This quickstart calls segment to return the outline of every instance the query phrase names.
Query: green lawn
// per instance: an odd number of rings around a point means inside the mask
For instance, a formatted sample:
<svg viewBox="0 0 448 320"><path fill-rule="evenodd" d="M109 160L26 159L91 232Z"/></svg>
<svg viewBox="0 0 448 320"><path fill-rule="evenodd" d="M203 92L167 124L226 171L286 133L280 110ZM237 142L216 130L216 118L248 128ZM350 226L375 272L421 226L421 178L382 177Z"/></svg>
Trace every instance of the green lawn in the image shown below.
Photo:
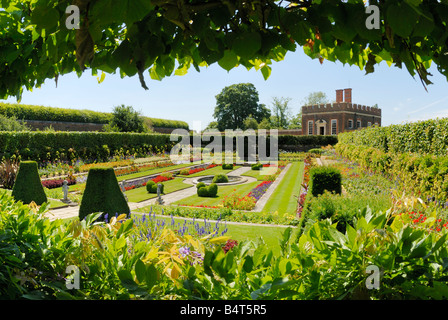
<svg viewBox="0 0 448 320"><path fill-rule="evenodd" d="M275 254L279 254L280 250L279 241L282 237L283 232L287 229L284 227L280 227L267 225L265 226L246 224L227 223L221 222L219 232L223 231L224 227L227 226L227 231L224 235L239 242L244 241L257 241L261 237L266 244L266 248L272 249ZM191 219L178 217L173 217L176 225L179 223L183 226L183 222L187 219L187 226ZM165 216L157 216L158 220L164 219L169 226L171 222L171 217ZM196 219L195 221L200 227L204 226L204 219ZM207 221L213 225L216 223Z"/></svg>
<svg viewBox="0 0 448 320"><path fill-rule="evenodd" d="M158 194L148 193L145 186L126 191L125 193L127 196L129 202L138 202L150 199L156 197ZM175 179L164 182L164 195L169 193L187 188L192 187L192 185L190 184L183 183L184 178L173 178Z"/></svg>
<svg viewBox="0 0 448 320"><path fill-rule="evenodd" d="M196 206L200 205L211 206L217 206L221 204L225 196L229 195L234 192L240 196L244 196L248 194L253 188L260 183L257 181L250 183L238 185L218 186L218 195L215 197L199 197L197 194L178 201L172 204L183 205Z"/></svg>
<svg viewBox="0 0 448 320"><path fill-rule="evenodd" d="M303 172L304 166L303 162L293 162L287 173L285 175L283 179L279 184L267 202L262 212L274 212L276 211L280 214L293 214L297 211L297 207L298 197L300 195L301 185L303 178Z"/></svg>

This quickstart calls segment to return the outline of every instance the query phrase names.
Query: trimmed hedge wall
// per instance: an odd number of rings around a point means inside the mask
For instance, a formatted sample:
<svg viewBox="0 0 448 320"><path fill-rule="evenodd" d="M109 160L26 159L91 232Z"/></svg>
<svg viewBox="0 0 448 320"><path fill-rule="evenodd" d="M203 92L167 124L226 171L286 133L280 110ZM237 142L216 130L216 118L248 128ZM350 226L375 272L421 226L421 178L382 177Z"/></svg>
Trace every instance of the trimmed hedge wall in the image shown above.
<svg viewBox="0 0 448 320"><path fill-rule="evenodd" d="M30 132L0 132L0 157L4 157L8 158L15 154L21 156L23 161L29 159L41 162L59 160L67 161L80 158L84 160L88 159L105 160L111 156L120 155L143 155L158 149L170 150L174 142L170 142L170 136L165 134L124 133L86 132L47 132L34 131Z"/></svg>
<svg viewBox="0 0 448 320"><path fill-rule="evenodd" d="M183 140L181 135L177 141L170 141L170 135L157 133L131 133L109 132L70 132L66 131L58 132L33 131L21 132L8 132L4 131L0 133L0 157L10 158L14 155L21 156L22 160L32 160L40 162L51 161L69 161L77 159L88 160L107 160L109 157L118 155L122 156L126 155L143 156L150 152L159 151L170 151L173 146ZM282 143L294 143L297 145L304 145L308 143L323 145L334 144L338 141L335 136L279 136L279 145ZM210 142L202 140L202 144L206 146ZM193 142L192 136L190 136L192 146ZM234 141L234 147L236 147L236 141ZM247 151L247 141L246 144L246 153ZM269 147L269 141L266 146Z"/></svg>
<svg viewBox="0 0 448 320"><path fill-rule="evenodd" d="M425 154L446 155L448 152L448 117L441 119L434 119L410 123L396 125L392 125L385 127L375 127L367 128L351 132L342 133L337 136L340 143L347 144L353 144L359 146L373 147L385 152L400 153L414 153Z"/></svg>
<svg viewBox="0 0 448 320"><path fill-rule="evenodd" d="M4 103L0 103L0 113L9 117L13 116L20 120L31 120L54 121L89 123L108 124L112 117L112 113L100 112L89 110L83 110L51 107ZM166 128L175 128L190 129L187 123L183 121L145 117L153 127Z"/></svg>

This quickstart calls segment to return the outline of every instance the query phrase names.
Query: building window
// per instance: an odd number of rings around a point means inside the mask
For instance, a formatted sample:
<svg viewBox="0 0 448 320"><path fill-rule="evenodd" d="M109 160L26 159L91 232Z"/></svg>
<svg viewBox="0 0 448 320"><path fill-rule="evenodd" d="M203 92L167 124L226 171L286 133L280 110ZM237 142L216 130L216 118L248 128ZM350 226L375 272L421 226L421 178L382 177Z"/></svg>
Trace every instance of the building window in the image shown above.
<svg viewBox="0 0 448 320"><path fill-rule="evenodd" d="M313 121L308 121L308 135L313 135Z"/></svg>
<svg viewBox="0 0 448 320"><path fill-rule="evenodd" d="M353 129L353 120L348 120L348 127L349 129Z"/></svg>
<svg viewBox="0 0 448 320"><path fill-rule="evenodd" d="M369 121L368 123L367 123L368 128L369 127L373 124Z"/></svg>
<svg viewBox="0 0 448 320"><path fill-rule="evenodd" d="M375 126L378 127L379 126L378 122L375 122Z"/></svg>
<svg viewBox="0 0 448 320"><path fill-rule="evenodd" d="M337 135L337 121L336 119L332 119L331 122L331 134L333 135Z"/></svg>
<svg viewBox="0 0 448 320"><path fill-rule="evenodd" d="M357 120L357 128L361 128L361 120Z"/></svg>

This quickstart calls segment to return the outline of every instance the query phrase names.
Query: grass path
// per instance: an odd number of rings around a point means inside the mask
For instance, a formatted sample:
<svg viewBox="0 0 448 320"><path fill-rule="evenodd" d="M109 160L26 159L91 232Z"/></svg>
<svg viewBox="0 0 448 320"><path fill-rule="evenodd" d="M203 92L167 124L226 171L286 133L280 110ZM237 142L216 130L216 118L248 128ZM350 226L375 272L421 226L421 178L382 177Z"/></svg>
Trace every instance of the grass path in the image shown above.
<svg viewBox="0 0 448 320"><path fill-rule="evenodd" d="M297 203L301 188L301 184L303 179L304 162L293 162L291 166L287 175L283 179L277 187L267 202L262 211L264 213L277 211L280 215L289 214L294 214L297 210Z"/></svg>

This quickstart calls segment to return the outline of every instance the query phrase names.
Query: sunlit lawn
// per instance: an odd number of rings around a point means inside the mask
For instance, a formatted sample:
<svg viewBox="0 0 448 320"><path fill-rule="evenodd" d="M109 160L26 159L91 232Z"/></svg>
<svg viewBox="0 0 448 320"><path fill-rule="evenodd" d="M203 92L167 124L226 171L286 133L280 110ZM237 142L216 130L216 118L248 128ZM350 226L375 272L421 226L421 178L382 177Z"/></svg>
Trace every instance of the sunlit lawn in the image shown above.
<svg viewBox="0 0 448 320"><path fill-rule="evenodd" d="M125 192L129 202L138 202L146 200L157 197L157 194L152 193L148 193L145 186L134 189ZM192 187L192 184L187 184L183 182L184 178L177 177L172 180L167 181L163 182L164 186L164 195L169 193L187 188Z"/></svg>
<svg viewBox="0 0 448 320"><path fill-rule="evenodd" d="M301 185L303 178L303 170L304 166L303 162L292 162L291 166L267 202L262 211L263 212L274 212L276 211L280 214L294 214L297 210L298 196L300 195Z"/></svg>
<svg viewBox="0 0 448 320"><path fill-rule="evenodd" d="M267 225L265 226L246 224L225 223L221 220L219 227L219 232L222 232L226 226L228 231L224 235L239 242L244 241L256 241L261 237L265 243L267 248L273 250L274 254L279 254L280 252L279 240L282 239L282 235L286 228L284 227L273 226ZM187 220L187 226L191 219L188 219L179 217L157 216L159 220L163 219L166 221L166 225L170 225L172 217L175 221L175 224L183 225L185 220ZM195 219L195 223L202 227L204 226L204 219ZM211 222L207 220L208 223L215 224L215 222ZM293 232L297 232L295 228Z"/></svg>

